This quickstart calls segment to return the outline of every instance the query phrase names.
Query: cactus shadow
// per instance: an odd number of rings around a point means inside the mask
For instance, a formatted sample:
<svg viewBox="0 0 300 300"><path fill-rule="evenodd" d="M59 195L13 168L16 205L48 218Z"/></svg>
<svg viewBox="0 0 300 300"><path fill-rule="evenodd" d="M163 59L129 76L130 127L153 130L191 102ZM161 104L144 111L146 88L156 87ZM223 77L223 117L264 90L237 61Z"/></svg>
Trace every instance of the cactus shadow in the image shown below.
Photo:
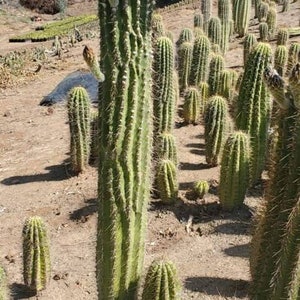
<svg viewBox="0 0 300 300"><path fill-rule="evenodd" d="M211 167L207 164L201 163L198 163L194 164L196 163L181 162L180 165L180 169L183 170L199 170L208 169Z"/></svg>
<svg viewBox="0 0 300 300"><path fill-rule="evenodd" d="M14 283L10 285L11 295L12 299L16 300L21 299L29 299L27 298L33 297L37 295L37 292L28 288L26 285L18 283Z"/></svg>
<svg viewBox="0 0 300 300"><path fill-rule="evenodd" d="M71 212L69 216L70 220L83 223L87 221L89 217L97 212L97 208L98 208L97 204L97 200L96 198L92 198L92 199L85 200L84 203L86 204L85 206Z"/></svg>
<svg viewBox="0 0 300 300"><path fill-rule="evenodd" d="M49 172L45 173L44 173L29 175L12 176L4 179L1 182L2 184L10 186L13 185L30 183L34 182L51 181L62 181L67 179L71 177L71 173L69 173L65 164L64 162L63 164L59 165L55 165L49 166L44 169L48 171Z"/></svg>
<svg viewBox="0 0 300 300"><path fill-rule="evenodd" d="M246 297L249 286L249 282L245 280L214 277L188 277L184 283L185 288L192 291L196 292L200 292L208 295L226 297L235 297L239 298Z"/></svg>
<svg viewBox="0 0 300 300"><path fill-rule="evenodd" d="M226 249L224 251L228 256L239 257L245 258L249 258L250 254L250 247L249 243L246 244L233 246Z"/></svg>
<svg viewBox="0 0 300 300"><path fill-rule="evenodd" d="M205 144L203 143L188 143L190 144L186 144L186 147L191 148L205 149Z"/></svg>
<svg viewBox="0 0 300 300"><path fill-rule="evenodd" d="M193 154L201 156L205 156L205 149L192 149L189 151Z"/></svg>

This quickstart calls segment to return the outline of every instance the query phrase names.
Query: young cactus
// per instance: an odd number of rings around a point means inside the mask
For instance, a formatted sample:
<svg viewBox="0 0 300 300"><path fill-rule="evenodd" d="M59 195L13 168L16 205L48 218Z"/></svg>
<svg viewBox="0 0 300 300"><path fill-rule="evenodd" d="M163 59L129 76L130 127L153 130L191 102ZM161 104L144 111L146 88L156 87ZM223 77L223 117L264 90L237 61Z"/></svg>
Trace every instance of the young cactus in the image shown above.
<svg viewBox="0 0 300 300"><path fill-rule="evenodd" d="M208 36L211 42L211 44L216 44L220 46L221 44L221 35L222 31L220 19L217 17L213 17L209 20L208 31Z"/></svg>
<svg viewBox="0 0 300 300"><path fill-rule="evenodd" d="M231 98L233 91L234 87L233 83L232 72L229 70L223 70L220 75L220 82L218 85L218 87L217 94L227 99L228 102L231 102Z"/></svg>
<svg viewBox="0 0 300 300"><path fill-rule="evenodd" d="M200 113L203 114L205 110L208 98L209 98L209 87L207 83L205 82L200 82L198 86L198 88L200 95L201 102L200 109Z"/></svg>
<svg viewBox="0 0 300 300"><path fill-rule="evenodd" d="M233 3L233 17L235 30L241 38L242 37L248 32L248 28L250 19L251 7L251 0L235 0Z"/></svg>
<svg viewBox="0 0 300 300"><path fill-rule="evenodd" d="M289 30L286 28L281 28L278 30L277 37L277 46L282 45L286 46L288 42L289 38Z"/></svg>
<svg viewBox="0 0 300 300"><path fill-rule="evenodd" d="M274 55L274 67L280 76L284 76L284 75L286 71L286 67L288 59L288 51L287 47L283 45L279 45L278 47L277 45Z"/></svg>
<svg viewBox="0 0 300 300"><path fill-rule="evenodd" d="M249 176L250 143L249 138L245 133L239 131L231 134L228 138L225 144L222 156L221 168L220 173L219 196L222 207L226 210L231 210L240 207L243 203L248 186Z"/></svg>
<svg viewBox="0 0 300 300"><path fill-rule="evenodd" d="M258 21L261 22L266 22L269 9L269 4L265 2L261 2L258 9Z"/></svg>
<svg viewBox="0 0 300 300"><path fill-rule="evenodd" d="M184 98L183 111L183 115L185 122L190 123L197 124L200 118L201 110L201 101L200 94L197 88L193 87L189 87L186 92Z"/></svg>
<svg viewBox="0 0 300 300"><path fill-rule="evenodd" d="M219 55L214 55L211 60L210 62L209 69L208 83L209 87L209 96L212 96L217 94L221 80L221 75L224 69L224 66L225 64L223 56Z"/></svg>
<svg viewBox="0 0 300 300"><path fill-rule="evenodd" d="M167 132L163 132L159 137L157 142L158 146L157 154L158 159L165 159L169 160L173 162L175 166L178 166L177 147L176 148L175 138L172 134Z"/></svg>
<svg viewBox="0 0 300 300"><path fill-rule="evenodd" d="M269 39L269 31L268 24L266 22L262 22L259 24L259 28L260 40L262 42L267 42Z"/></svg>
<svg viewBox="0 0 300 300"><path fill-rule="evenodd" d="M176 269L172 262L166 262L161 260L159 261L153 261L148 270L146 277L142 296L142 300L179 300L180 283L179 282Z"/></svg>
<svg viewBox="0 0 300 300"><path fill-rule="evenodd" d="M0 268L0 299L3 300L7 300L9 299L8 294L7 284L6 275L4 270L1 265Z"/></svg>
<svg viewBox="0 0 300 300"><path fill-rule="evenodd" d="M195 182L193 187L193 191L198 198L203 199L204 195L208 193L209 189L209 183L205 180L200 180L196 182Z"/></svg>
<svg viewBox="0 0 300 300"><path fill-rule="evenodd" d="M48 282L50 278L50 255L49 244L46 227L43 220L40 217L34 216L26 219L23 229L23 271L24 283L32 290L37 292L45 289Z"/></svg>
<svg viewBox="0 0 300 300"><path fill-rule="evenodd" d="M152 15L151 23L152 33L153 42L155 43L155 42L157 38L165 35L165 30L163 22L163 19L161 15L156 13Z"/></svg>
<svg viewBox="0 0 300 300"><path fill-rule="evenodd" d="M276 31L277 23L277 15L276 6L274 9L273 7L269 9L267 16L266 23L268 24L269 36L272 40L273 39Z"/></svg>
<svg viewBox="0 0 300 300"><path fill-rule="evenodd" d="M243 56L244 66L246 66L246 64L249 54L253 48L257 43L257 40L254 34L253 34L250 33L245 36L243 44Z"/></svg>
<svg viewBox="0 0 300 300"><path fill-rule="evenodd" d="M68 102L68 114L70 133L70 142L71 164L72 170L77 173L81 172L85 169L88 164L90 153L90 102L89 97L86 90L82 87L76 87L71 90L69 95Z"/></svg>
<svg viewBox="0 0 300 300"><path fill-rule="evenodd" d="M157 174L156 176L158 192L160 196L161 201L166 204L171 204L175 202L178 194L178 190L177 169L175 165L171 160L163 159L158 162L157 169Z"/></svg>
<svg viewBox="0 0 300 300"><path fill-rule="evenodd" d="M213 96L208 101L204 116L205 128L205 133L204 131L206 148L205 149L206 162L207 162L209 166L213 167L219 164L224 144L226 140L229 129L229 121L228 108L227 101L223 97L219 96Z"/></svg>

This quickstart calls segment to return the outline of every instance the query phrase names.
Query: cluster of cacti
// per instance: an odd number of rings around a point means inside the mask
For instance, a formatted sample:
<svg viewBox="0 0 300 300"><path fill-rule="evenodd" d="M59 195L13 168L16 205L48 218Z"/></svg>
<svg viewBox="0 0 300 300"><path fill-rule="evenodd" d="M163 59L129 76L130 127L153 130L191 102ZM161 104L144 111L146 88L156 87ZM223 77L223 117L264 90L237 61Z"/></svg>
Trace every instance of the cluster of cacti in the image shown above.
<svg viewBox="0 0 300 300"><path fill-rule="evenodd" d="M4 270L1 265L0 268L0 299L3 300L8 300L8 295L6 275Z"/></svg>
<svg viewBox="0 0 300 300"><path fill-rule="evenodd" d="M93 75L95 76L95 78L101 82L103 82L105 79L104 75L100 70L100 68L98 60L93 50L90 46L86 45L85 46L83 51L83 55L84 59Z"/></svg>
<svg viewBox="0 0 300 300"><path fill-rule="evenodd" d="M212 5L212 1L210 0L201 0L201 10L203 17L203 29L206 34L208 31L208 24L211 17Z"/></svg>
<svg viewBox="0 0 300 300"><path fill-rule="evenodd" d="M208 38L204 35L202 35L195 39L194 43L192 64L190 73L189 84L193 86L197 86L201 82L206 81L206 77L209 63L210 43Z"/></svg>
<svg viewBox="0 0 300 300"><path fill-rule="evenodd" d="M287 47L283 45L279 45L278 47L277 45L274 55L274 67L280 76L282 76L284 75L286 71L286 67L288 59L288 51Z"/></svg>
<svg viewBox="0 0 300 300"><path fill-rule="evenodd" d="M218 92L221 80L221 75L224 69L224 66L225 64L223 56L219 55L214 55L211 59L209 66L208 84L209 88L209 96L212 96L217 94Z"/></svg>
<svg viewBox="0 0 300 300"><path fill-rule="evenodd" d="M250 267L252 278L252 288L251 290L253 299L268 299L272 300L287 299L299 299L300 295L299 291L299 269L300 245L299 240L300 184L300 119L299 109L294 104L295 100L289 92L284 93L290 89L276 71L269 68L265 72L265 79L278 105L279 109L275 117L276 121L277 139L275 149L273 166L270 171L270 180L266 195L266 201L252 240L252 249L250 259ZM295 65L289 79L289 83L299 80L299 72L300 65ZM282 90L281 93L273 93L274 90ZM281 95L285 96L284 100Z"/></svg>
<svg viewBox="0 0 300 300"><path fill-rule="evenodd" d="M228 112L228 106L227 102L223 97L219 96L212 96L208 101L205 112L204 116L205 128L204 137L205 135L205 151L206 161L210 167L217 166L220 162L223 147L230 129L229 124L230 122Z"/></svg>
<svg viewBox="0 0 300 300"><path fill-rule="evenodd" d="M196 181L193 186L193 191L198 198L203 199L204 195L208 193L209 189L209 183L205 180L198 180L200 181Z"/></svg>
<svg viewBox="0 0 300 300"><path fill-rule="evenodd" d="M271 7L268 12L266 22L268 24L269 36L271 39L274 38L275 32L276 32L277 22L277 14L276 7Z"/></svg>
<svg viewBox="0 0 300 300"><path fill-rule="evenodd" d="M68 100L68 114L70 133L70 146L71 166L73 171L77 173L81 172L85 169L88 164L90 153L90 102L89 97L86 90L82 87L74 87L70 92Z"/></svg>
<svg viewBox="0 0 300 300"><path fill-rule="evenodd" d="M215 44L220 46L221 44L221 37L222 31L220 19L217 17L212 17L209 21L208 28L208 32L207 34L210 40L212 45L216 45Z"/></svg>
<svg viewBox="0 0 300 300"><path fill-rule="evenodd" d="M270 61L272 52L270 45L263 43L258 43L253 49L250 54L245 67L245 70L239 91L236 110L236 125L238 129L244 131L249 134L251 145L250 170L250 179L252 184L258 179L259 179L263 169L265 160L269 122L271 106L269 92L263 80L263 72Z"/></svg>
<svg viewBox="0 0 300 300"><path fill-rule="evenodd" d="M173 263L169 261L157 260L153 261L148 270L145 280L142 296L142 300L179 300L180 284L177 276L177 272L175 267Z"/></svg>
<svg viewBox="0 0 300 300"><path fill-rule="evenodd" d="M183 115L185 122L190 123L197 124L197 123L200 119L201 113L201 109L203 105L201 100L201 96L197 88L195 87L189 87L186 91L184 97L183 111Z"/></svg>
<svg viewBox="0 0 300 300"><path fill-rule="evenodd" d="M224 209L229 210L240 207L243 203L247 189L249 180L249 170L250 148L250 144L249 137L243 132L239 131L231 134L226 141L222 155L221 167L220 174L219 195L220 203Z"/></svg>
<svg viewBox="0 0 300 300"><path fill-rule="evenodd" d="M160 159L157 164L156 169L157 169L156 174L157 187L160 198L163 203L167 204L171 204L175 202L177 198L179 186L178 187L177 171L177 167L174 163L174 162L168 159Z"/></svg>
<svg viewBox="0 0 300 300"><path fill-rule="evenodd" d="M230 35L232 25L230 21L231 21L231 1L229 0L219 0L218 3L218 17L220 18L222 29L221 41L221 45L220 45L222 53L225 53L228 49L228 47Z"/></svg>
<svg viewBox="0 0 300 300"><path fill-rule="evenodd" d="M204 20L203 19L203 15L201 14L195 14L194 17L194 27L197 28L201 28L201 29L203 28L203 24Z"/></svg>
<svg viewBox="0 0 300 300"><path fill-rule="evenodd" d="M50 278L50 255L49 242L46 227L43 220L40 217L34 216L26 219L23 229L23 271L24 283L32 290L37 292L45 289L48 282Z"/></svg>
<svg viewBox="0 0 300 300"><path fill-rule="evenodd" d="M233 18L235 30L241 38L242 37L248 32L248 28L250 19L251 7L251 0L235 0L233 3Z"/></svg>
<svg viewBox="0 0 300 300"><path fill-rule="evenodd" d="M286 46L288 42L289 38L289 30L286 28L281 28L278 30L277 37L277 45L284 45Z"/></svg>
<svg viewBox="0 0 300 300"><path fill-rule="evenodd" d="M178 50L178 65L179 85L180 91L182 94L187 87L188 87L189 83L189 79L192 62L193 54L193 44L190 42L185 42L180 45L180 46Z"/></svg>
<svg viewBox="0 0 300 300"><path fill-rule="evenodd" d="M143 266L145 228L146 230L147 208L151 185L150 170L153 128L152 124L153 110L152 103L151 72L152 68L151 31L151 16L153 8L153 2L148 0L134 1L114 1L98 0L99 7L101 68L107 80L99 84L99 155L98 178L98 219L96 261L96 274L98 293L98 299L135 299Z"/></svg>
<svg viewBox="0 0 300 300"><path fill-rule="evenodd" d="M265 22L261 22L259 25L259 29L260 41L263 42L267 42L269 39L269 31L268 24Z"/></svg>
<svg viewBox="0 0 300 300"><path fill-rule="evenodd" d="M177 47L180 47L181 44L185 42L193 42L194 36L192 29L188 28L183 28L185 29L182 29L179 35L179 37L176 43Z"/></svg>

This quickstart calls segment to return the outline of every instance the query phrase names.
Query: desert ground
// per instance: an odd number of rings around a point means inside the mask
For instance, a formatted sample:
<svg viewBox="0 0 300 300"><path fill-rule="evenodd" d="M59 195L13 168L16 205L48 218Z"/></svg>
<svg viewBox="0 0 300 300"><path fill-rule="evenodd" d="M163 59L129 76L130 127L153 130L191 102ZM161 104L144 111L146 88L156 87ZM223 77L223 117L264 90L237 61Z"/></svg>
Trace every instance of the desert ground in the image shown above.
<svg viewBox="0 0 300 300"><path fill-rule="evenodd" d="M26 77L20 74L4 87L0 87L0 262L6 271L12 299L39 299L44 300L97 299L95 268L96 229L97 217L97 166L92 166L76 177L70 172L69 155L69 128L65 101L48 107L38 105L42 98L48 94L70 73L86 66L81 54L85 43L99 51L99 39L97 35L64 50L61 58L49 56L43 63L40 71L35 74L39 61L28 62ZM253 215L263 199L264 188L268 178L266 173L261 182L248 191L244 207L231 213L222 211L218 202L219 167L209 168L206 163L204 154L205 148L203 124L185 125L181 116L182 98L178 108L174 133L176 137L180 163L178 173L180 190L177 204L170 206L162 205L158 199L150 199L146 242L145 269L156 258L164 258L173 261L177 268L182 285L181 299L247 299L250 278L249 271L249 256ZM22 269L22 230L25 219L34 215L41 216L46 222L51 242L51 279L48 287L37 296L29 294L23 284ZM9 43L8 39L15 34L28 31L38 24L29 20L32 15L40 15L43 24L61 16L41 15L21 7L16 0L0 5L0 55L4 56L11 51L44 47L50 50L52 42L36 43ZM175 40L184 27L193 27L193 16L198 5L194 4L162 12L166 28L174 33ZM226 56L226 66L240 70L242 66L242 38L233 38ZM278 26L299 27L300 1L291 4L289 12L280 13L282 6L278 6ZM204 178L210 182L210 189L204 200L192 200L188 195L194 181ZM66 14L71 16L83 13L97 13L97 2L78 1L68 7ZM257 22L252 19L250 30L258 35ZM299 36L290 41L300 41Z"/></svg>

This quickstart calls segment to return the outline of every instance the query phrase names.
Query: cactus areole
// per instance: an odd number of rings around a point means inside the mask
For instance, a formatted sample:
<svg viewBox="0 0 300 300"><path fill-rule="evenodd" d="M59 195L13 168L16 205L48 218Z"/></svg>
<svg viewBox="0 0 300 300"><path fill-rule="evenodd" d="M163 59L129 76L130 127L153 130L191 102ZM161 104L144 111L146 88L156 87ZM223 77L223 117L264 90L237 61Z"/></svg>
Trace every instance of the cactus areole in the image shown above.
<svg viewBox="0 0 300 300"><path fill-rule="evenodd" d="M108 300L113 299L123 299L131 300L136 298L136 293L142 269L144 250L144 239L146 224L146 212L150 191L150 167L152 136L151 70L151 17L153 2L145 0L135 1L117 1L99 0L100 44L101 52L100 65L105 77L105 81L99 84L99 155L98 178L98 222L96 260L98 299Z"/></svg>

